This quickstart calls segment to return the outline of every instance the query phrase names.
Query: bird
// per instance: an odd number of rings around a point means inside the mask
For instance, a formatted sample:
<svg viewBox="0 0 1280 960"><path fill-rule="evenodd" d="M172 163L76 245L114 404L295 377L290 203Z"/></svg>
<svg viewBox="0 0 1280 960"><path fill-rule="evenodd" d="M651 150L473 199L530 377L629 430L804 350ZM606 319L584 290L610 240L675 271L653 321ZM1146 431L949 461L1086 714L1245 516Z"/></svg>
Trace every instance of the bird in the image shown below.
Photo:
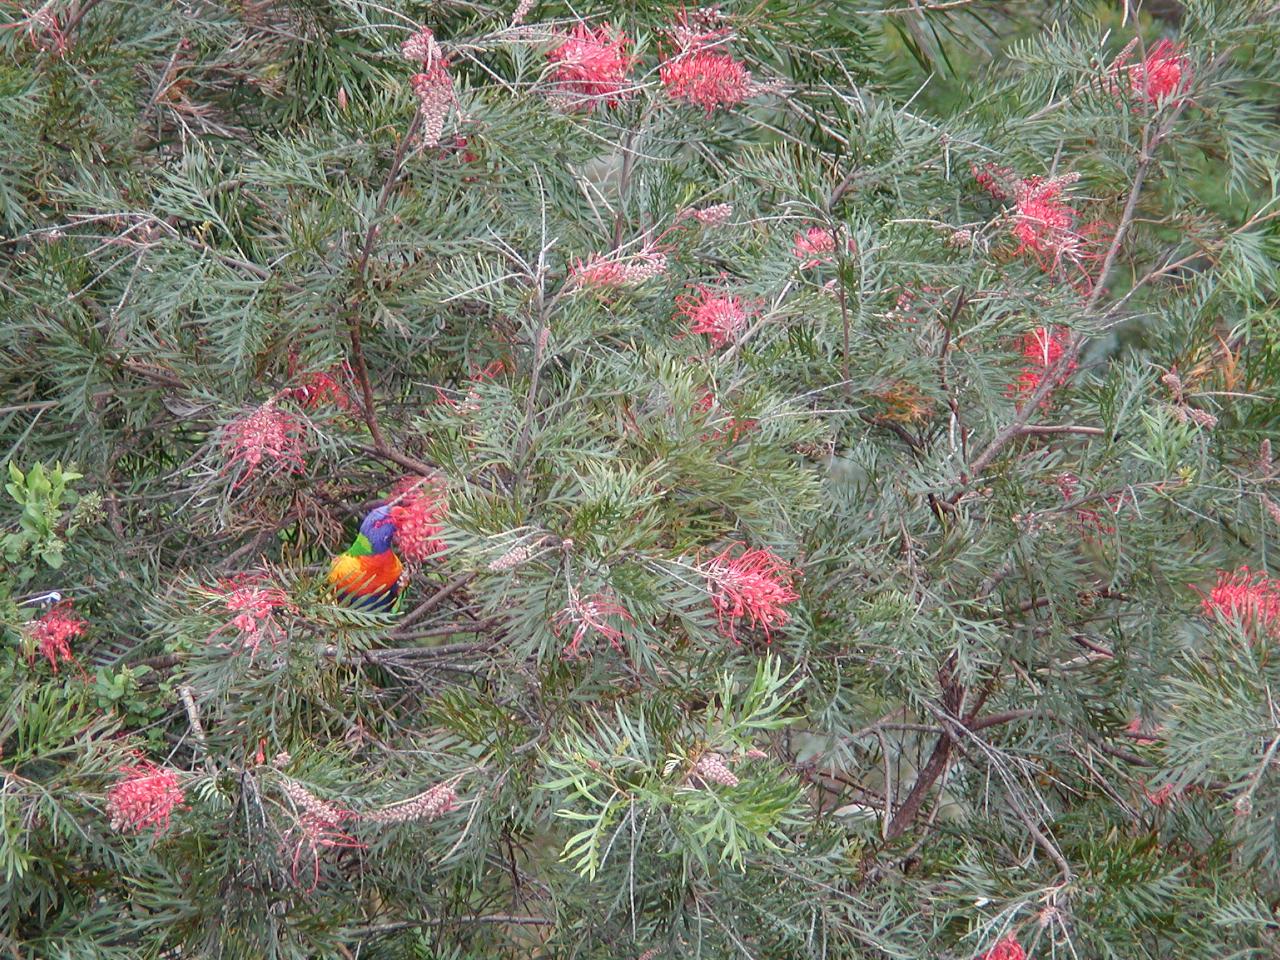
<svg viewBox="0 0 1280 960"><path fill-rule="evenodd" d="M333 559L327 577L328 582L334 589L339 602L365 611L386 611L392 609L399 595L404 566L392 548L396 533L396 525L386 505L373 509L362 521L359 534L347 550Z"/></svg>

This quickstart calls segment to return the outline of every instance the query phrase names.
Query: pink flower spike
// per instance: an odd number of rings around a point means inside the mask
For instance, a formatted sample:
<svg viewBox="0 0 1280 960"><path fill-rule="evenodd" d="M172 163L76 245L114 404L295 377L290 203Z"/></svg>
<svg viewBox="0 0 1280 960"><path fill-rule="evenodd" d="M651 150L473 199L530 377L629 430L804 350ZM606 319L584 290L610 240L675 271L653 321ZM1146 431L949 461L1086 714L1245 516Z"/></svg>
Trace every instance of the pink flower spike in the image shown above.
<svg viewBox="0 0 1280 960"><path fill-rule="evenodd" d="M712 347L721 348L734 342L745 332L748 325L748 314L740 298L707 286L699 286L693 295L683 294L676 297L677 314L685 318L690 333L707 335Z"/></svg>
<svg viewBox="0 0 1280 960"><path fill-rule="evenodd" d="M709 116L718 108L731 106L744 102L759 91L746 67L731 55L704 47L695 47L665 60L659 67L660 79L670 98L701 106Z"/></svg>
<svg viewBox="0 0 1280 960"><path fill-rule="evenodd" d="M578 23L557 47L546 55L554 66L551 77L559 96L568 106L590 110L602 104L613 106L632 95L629 85L628 74L635 61L629 54L630 42L625 33L616 31L607 22L593 29L584 23Z"/></svg>
<svg viewBox="0 0 1280 960"><path fill-rule="evenodd" d="M419 63L426 68L430 68L445 61L443 52L430 29L424 26L401 44L401 53L407 61Z"/></svg>
<svg viewBox="0 0 1280 960"><path fill-rule="evenodd" d="M796 570L767 549L748 549L739 543L732 544L701 567L722 634L737 643L737 627L745 619L750 627L761 626L768 641L773 629L788 623L789 613L783 608L799 598L793 587ZM737 548L743 551L736 557L732 555Z"/></svg>
<svg viewBox="0 0 1280 960"><path fill-rule="evenodd" d="M440 537L448 510L447 490L441 478L407 478L393 488L389 505L390 517L395 525L395 546L405 561L412 564L418 564L446 549L448 545Z"/></svg>
<svg viewBox="0 0 1280 960"><path fill-rule="evenodd" d="M418 100L418 110L421 126L421 146L427 150L440 146L445 124L450 108L458 104L452 76L444 59L439 59L424 71L413 75L410 79L411 86Z"/></svg>
<svg viewBox="0 0 1280 960"><path fill-rule="evenodd" d="M185 800L178 772L160 768L149 761L143 759L140 763L123 765L117 771L121 779L107 791L107 812L110 817L112 829L137 832L151 827L157 836L168 828L172 811Z"/></svg>
<svg viewBox="0 0 1280 960"><path fill-rule="evenodd" d="M984 954L982 960L1026 960L1026 953L1015 936L1010 933L996 943L991 949Z"/></svg>
<svg viewBox="0 0 1280 960"><path fill-rule="evenodd" d="M1201 612L1207 617L1215 617L1240 626L1255 636L1262 635L1280 638L1280 579L1273 578L1261 571L1251 571L1248 566L1242 566L1232 572L1219 571L1217 582L1207 595L1202 595Z"/></svg>
<svg viewBox="0 0 1280 960"><path fill-rule="evenodd" d="M221 436L221 449L226 459L224 473L240 467L240 475L233 487L243 486L265 463L270 467L269 476L284 472L302 473L304 466L304 423L294 416L277 408L273 400L269 400L251 413L242 416L224 425Z"/></svg>
<svg viewBox="0 0 1280 960"><path fill-rule="evenodd" d="M677 213L676 220L693 219L704 226L711 227L724 226L731 218L734 211L734 205L727 203L719 203L701 209L691 208L684 208Z"/></svg>
<svg viewBox="0 0 1280 960"><path fill-rule="evenodd" d="M570 625L574 628L571 640L561 654L567 659L573 659L578 656L581 643L591 632L606 638L615 649L621 650L622 630L608 621L613 618L629 623L634 623L633 619L611 594L600 592L582 598L575 591L571 591L568 604L554 615L551 622L553 631L559 638Z"/></svg>
<svg viewBox="0 0 1280 960"><path fill-rule="evenodd" d="M832 262L836 259L836 236L834 230L824 227L814 226L796 234L794 238L792 252L795 257L802 261L801 268L807 269ZM849 254L856 253L856 246L851 237L847 242L846 249Z"/></svg>
<svg viewBox="0 0 1280 960"><path fill-rule="evenodd" d="M650 245L643 248L639 253L629 256L593 253L585 260L575 260L570 269L567 284L574 289L592 288L602 291L638 286L667 272L667 256Z"/></svg>
<svg viewBox="0 0 1280 960"><path fill-rule="evenodd" d="M87 624L74 615L71 605L65 602L53 606L39 618L28 625L29 634L36 643L39 651L49 662L56 675L59 663L76 662L70 650L70 640L82 636Z"/></svg>

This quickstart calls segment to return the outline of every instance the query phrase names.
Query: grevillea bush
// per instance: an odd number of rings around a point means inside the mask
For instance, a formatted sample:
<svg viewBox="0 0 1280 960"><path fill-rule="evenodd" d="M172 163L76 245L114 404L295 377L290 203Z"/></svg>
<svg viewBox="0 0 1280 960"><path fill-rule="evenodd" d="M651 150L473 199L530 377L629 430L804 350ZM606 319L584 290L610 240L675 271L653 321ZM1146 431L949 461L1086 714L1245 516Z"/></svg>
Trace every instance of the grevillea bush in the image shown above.
<svg viewBox="0 0 1280 960"><path fill-rule="evenodd" d="M1279 429L1280 12L1272 0L1024 4L991 0L742 0L701 8L669 2L258 0L218 5L48 0L0 7L0 449L7 471L0 529L0 955L38 958L434 958L1007 960L1274 957L1280 948L1280 468L1271 451ZM375 604L345 606L325 583L329 562L377 507L399 551Z"/></svg>

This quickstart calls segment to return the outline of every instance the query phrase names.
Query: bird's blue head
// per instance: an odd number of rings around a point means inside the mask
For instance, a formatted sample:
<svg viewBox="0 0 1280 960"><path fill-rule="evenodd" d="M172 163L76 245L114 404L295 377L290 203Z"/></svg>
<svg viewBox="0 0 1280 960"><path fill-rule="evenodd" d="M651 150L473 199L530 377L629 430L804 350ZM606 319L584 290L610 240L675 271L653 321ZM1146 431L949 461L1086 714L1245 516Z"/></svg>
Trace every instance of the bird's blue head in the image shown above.
<svg viewBox="0 0 1280 960"><path fill-rule="evenodd" d="M376 554L384 552L390 548L396 532L396 526L390 515L389 509L385 506L381 506L370 512L363 521L360 528L360 532L369 542L371 551Z"/></svg>

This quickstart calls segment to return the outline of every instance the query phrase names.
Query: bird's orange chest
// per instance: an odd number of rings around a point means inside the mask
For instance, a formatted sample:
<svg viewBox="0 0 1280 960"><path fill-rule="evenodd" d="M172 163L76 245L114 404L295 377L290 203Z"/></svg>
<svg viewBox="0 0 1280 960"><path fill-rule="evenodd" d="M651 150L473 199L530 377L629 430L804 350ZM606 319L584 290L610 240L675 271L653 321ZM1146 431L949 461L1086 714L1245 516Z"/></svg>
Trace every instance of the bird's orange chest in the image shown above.
<svg viewBox="0 0 1280 960"><path fill-rule="evenodd" d="M334 559L328 577L329 583L344 592L362 596L383 593L397 584L403 571L403 565L394 552L388 550L381 553L358 556L342 555Z"/></svg>

